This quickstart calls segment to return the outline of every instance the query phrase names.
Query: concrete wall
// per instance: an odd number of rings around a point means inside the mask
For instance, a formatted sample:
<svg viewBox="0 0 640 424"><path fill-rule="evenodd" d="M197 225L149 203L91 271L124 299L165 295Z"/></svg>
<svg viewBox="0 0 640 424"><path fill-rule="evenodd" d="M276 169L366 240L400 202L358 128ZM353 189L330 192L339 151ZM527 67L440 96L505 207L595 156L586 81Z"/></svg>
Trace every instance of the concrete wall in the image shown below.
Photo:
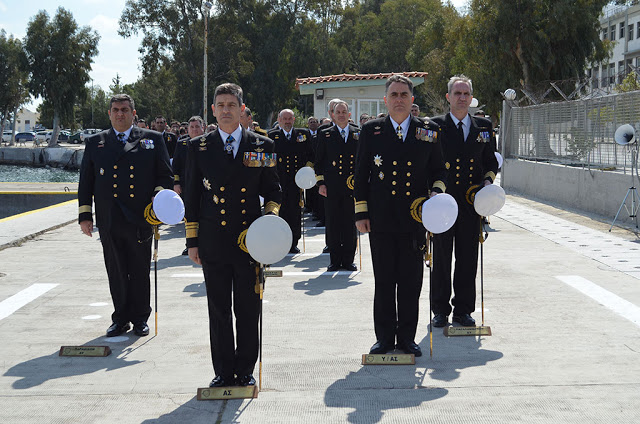
<svg viewBox="0 0 640 424"><path fill-rule="evenodd" d="M77 193L72 192L68 193L0 193L0 219L14 215L50 206L71 200L77 199Z"/></svg>
<svg viewBox="0 0 640 424"><path fill-rule="evenodd" d="M84 149L70 149L61 147L47 148L30 148L6 147L0 149L0 164L15 165L48 166L70 169L79 169L82 159L84 153Z"/></svg>
<svg viewBox="0 0 640 424"><path fill-rule="evenodd" d="M511 192L520 193L530 197L552 202L559 205L607 217L614 218L631 184L631 175L617 172L593 170L547 163L508 159L503 166L501 184L507 193ZM624 208L623 208L616 222L636 225ZM631 209L631 201L630 196L626 204ZM638 182L636 177L636 187Z"/></svg>

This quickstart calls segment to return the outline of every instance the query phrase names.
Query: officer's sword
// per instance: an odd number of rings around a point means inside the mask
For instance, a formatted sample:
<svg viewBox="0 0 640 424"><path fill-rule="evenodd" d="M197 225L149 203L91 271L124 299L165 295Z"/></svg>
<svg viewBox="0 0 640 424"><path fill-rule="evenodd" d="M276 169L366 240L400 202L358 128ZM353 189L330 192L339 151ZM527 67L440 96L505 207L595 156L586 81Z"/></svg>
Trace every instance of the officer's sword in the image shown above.
<svg viewBox="0 0 640 424"><path fill-rule="evenodd" d="M158 229L158 225L153 225L154 237L154 253L153 257L154 263L154 269L155 291L155 334L157 337L158 329L158 278L157 271L158 249L158 245L160 234Z"/></svg>
<svg viewBox="0 0 640 424"><path fill-rule="evenodd" d="M434 357L433 356L433 315L431 299L432 293L432 250L431 246L432 242L432 234L429 232L427 232L426 248L425 257L425 262L428 263L429 273L429 308L430 322L429 329L430 351L430 358Z"/></svg>

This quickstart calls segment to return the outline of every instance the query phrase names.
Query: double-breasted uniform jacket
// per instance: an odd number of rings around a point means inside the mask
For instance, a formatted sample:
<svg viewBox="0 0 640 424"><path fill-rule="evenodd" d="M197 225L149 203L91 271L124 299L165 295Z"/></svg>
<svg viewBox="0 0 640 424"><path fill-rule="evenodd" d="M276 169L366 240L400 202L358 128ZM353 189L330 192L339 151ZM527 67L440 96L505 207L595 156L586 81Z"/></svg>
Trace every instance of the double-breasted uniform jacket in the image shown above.
<svg viewBox="0 0 640 424"><path fill-rule="evenodd" d="M456 199L460 207L473 210L472 202L474 193L482 188L484 180L494 181L499 167L494 153L496 144L494 131L490 119L472 116L469 134L466 141L458 134L458 130L449 113L432 118L435 123L439 125L442 136L441 144L443 151L448 175L447 192Z"/></svg>
<svg viewBox="0 0 640 424"><path fill-rule="evenodd" d="M335 125L321 131L318 135L319 141L316 156L315 169L318 185L326 185L328 189L327 194L329 197L333 195L348 195L353 194L353 177L355 169L356 154L360 131L359 127L349 124L349 132L346 143L340 133L340 129Z"/></svg>
<svg viewBox="0 0 640 424"><path fill-rule="evenodd" d="M185 181L186 158L187 154L189 141L190 140L189 135L179 138L174 151L172 166L174 175L174 184L180 185L182 187Z"/></svg>
<svg viewBox="0 0 640 424"><path fill-rule="evenodd" d="M355 180L354 184L356 221L370 218L371 232L391 232L400 233L425 232L421 218L421 206L428 198L431 191L442 193L446 187L446 172L440 144L439 127L432 122L411 117L408 132L404 141L399 139L389 116L369 121L362 126L356 161Z"/></svg>
<svg viewBox="0 0 640 424"><path fill-rule="evenodd" d="M96 224L102 230L108 230L112 225L112 208L119 208L128 222L141 226L150 226L145 219L145 210L155 193L163 189L172 187L172 174L168 154L162 135L155 131L140 128L133 126L126 146L117 139L113 128L94 135L87 139L80 172L80 179L78 191L79 207L79 221L92 220L92 198L95 203L96 213Z"/></svg>
<svg viewBox="0 0 640 424"><path fill-rule="evenodd" d="M277 168L283 190L297 187L295 181L295 176L298 170L305 166L313 166L313 150L310 132L306 129L297 128L293 128L291 132L291 140L286 139L283 129L276 129L269 132L268 135L275 143L275 150L278 160Z"/></svg>
<svg viewBox="0 0 640 424"><path fill-rule="evenodd" d="M174 156L175 149L178 141L178 137L173 133L168 131L164 131L162 134L169 154L170 159L171 158L175 157Z"/></svg>
<svg viewBox="0 0 640 424"><path fill-rule="evenodd" d="M206 261L226 263L247 263L251 259L244 245L243 238L252 222L262 215L260 196L264 198L265 212L278 214L282 195L277 173L273 141L243 128L242 136L236 157L231 160L224 150L224 143L218 130L190 140L188 149L186 166L188 170L185 188L185 207L187 247L199 247L199 257Z"/></svg>

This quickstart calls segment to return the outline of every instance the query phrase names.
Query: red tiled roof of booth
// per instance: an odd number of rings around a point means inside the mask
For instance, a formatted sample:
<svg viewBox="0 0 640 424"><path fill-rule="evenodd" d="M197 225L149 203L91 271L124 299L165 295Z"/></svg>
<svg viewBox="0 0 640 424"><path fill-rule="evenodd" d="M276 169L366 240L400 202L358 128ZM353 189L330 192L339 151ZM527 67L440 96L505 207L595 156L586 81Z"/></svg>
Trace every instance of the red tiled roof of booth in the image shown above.
<svg viewBox="0 0 640 424"><path fill-rule="evenodd" d="M298 78L296 80L296 88L297 90L301 84L313 84L326 82L339 81L373 80L378 79L386 79L392 75L397 74L403 75L409 78L420 77L425 77L429 74L426 72L403 72L399 73L389 73L367 74L346 74L323 76L316 77Z"/></svg>

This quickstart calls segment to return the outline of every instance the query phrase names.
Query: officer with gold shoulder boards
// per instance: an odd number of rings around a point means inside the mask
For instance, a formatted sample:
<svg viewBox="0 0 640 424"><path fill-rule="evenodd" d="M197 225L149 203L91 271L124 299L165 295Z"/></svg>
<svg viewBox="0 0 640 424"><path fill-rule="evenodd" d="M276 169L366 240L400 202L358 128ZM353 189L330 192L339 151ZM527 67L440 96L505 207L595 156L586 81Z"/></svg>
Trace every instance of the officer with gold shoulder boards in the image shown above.
<svg viewBox="0 0 640 424"><path fill-rule="evenodd" d="M301 235L301 212L302 192L295 182L295 176L298 170L305 166L313 166L313 150L310 133L307 129L294 128L295 116L293 111L289 109L283 109L278 116L279 128L269 132L268 136L274 141L278 162L277 167L283 194L280 216L288 223L292 231L293 239L290 253L301 253L297 245Z"/></svg>
<svg viewBox="0 0 640 424"><path fill-rule="evenodd" d="M361 129L357 155L355 175L355 218L358 231L369 234L375 282L374 313L374 323L377 340L370 350L370 354L383 354L395 348L420 357L421 349L414 341L418 320L418 306L422 283L424 250L426 246L426 231L421 221L421 206L428 197L444 192L446 172L440 146L437 126L429 121L423 121L409 114L413 98L413 82L402 75L393 75L387 79L384 101L389 111L389 116L368 121Z"/></svg>
<svg viewBox="0 0 640 424"><path fill-rule="evenodd" d="M252 373L258 357L258 336L259 296L255 290L256 265L246 249L244 238L251 223L262 215L260 196L264 197L265 213L277 214L280 206L281 195L272 140L245 129L240 124L240 115L244 109L242 89L235 84L226 83L216 87L212 109L218 123L218 129L190 141L187 157L187 172L185 188L185 211L189 258L203 266L208 302L211 354L215 375L209 386L216 387L235 385L256 385ZM237 344L234 337L232 307L232 295L235 315Z"/></svg>
<svg viewBox="0 0 640 424"><path fill-rule="evenodd" d="M133 322L134 334L145 337L149 332L147 321L151 311L150 300L150 265L151 261L152 227L145 219L153 197L159 190L172 187L172 174L167 150L161 135L157 132L132 126L136 108L133 99L124 93L111 97L109 113L112 128L92 136L85 141L85 150L81 166L78 191L79 209L79 223L84 234L93 236L92 199L96 208L96 223L99 231L114 309L112 324L107 331L107 336L112 337L127 331Z"/></svg>
<svg viewBox="0 0 640 424"><path fill-rule="evenodd" d="M441 143L448 171L448 187L447 192L455 198L458 205L458 217L453 227L444 233L434 236L434 261L431 303L434 313L433 326L444 327L452 310L450 303L452 289L451 275L452 254L455 246L455 270L453 276L453 289L456 296L452 299L453 311L453 321L465 326L475 326L475 321L471 316L475 309L476 290L475 281L476 276L481 219L473 207L473 198L478 190L493 183L498 169L497 159L494 154L495 137L490 120L469 115L469 107L473 98L472 81L463 75L455 75L449 81L446 97L450 105L450 113L432 119L440 126L442 137Z"/></svg>
<svg viewBox="0 0 640 424"><path fill-rule="evenodd" d="M350 112L347 103L341 100L334 105L334 125L319 132L319 140L315 168L319 194L325 198L325 215L327 240L330 256L328 271L336 271L340 268L351 271L356 271L358 267L353 263L357 242L357 235L355 225L353 190L353 177L355 166L355 157L359 136L359 128L349 123Z"/></svg>

